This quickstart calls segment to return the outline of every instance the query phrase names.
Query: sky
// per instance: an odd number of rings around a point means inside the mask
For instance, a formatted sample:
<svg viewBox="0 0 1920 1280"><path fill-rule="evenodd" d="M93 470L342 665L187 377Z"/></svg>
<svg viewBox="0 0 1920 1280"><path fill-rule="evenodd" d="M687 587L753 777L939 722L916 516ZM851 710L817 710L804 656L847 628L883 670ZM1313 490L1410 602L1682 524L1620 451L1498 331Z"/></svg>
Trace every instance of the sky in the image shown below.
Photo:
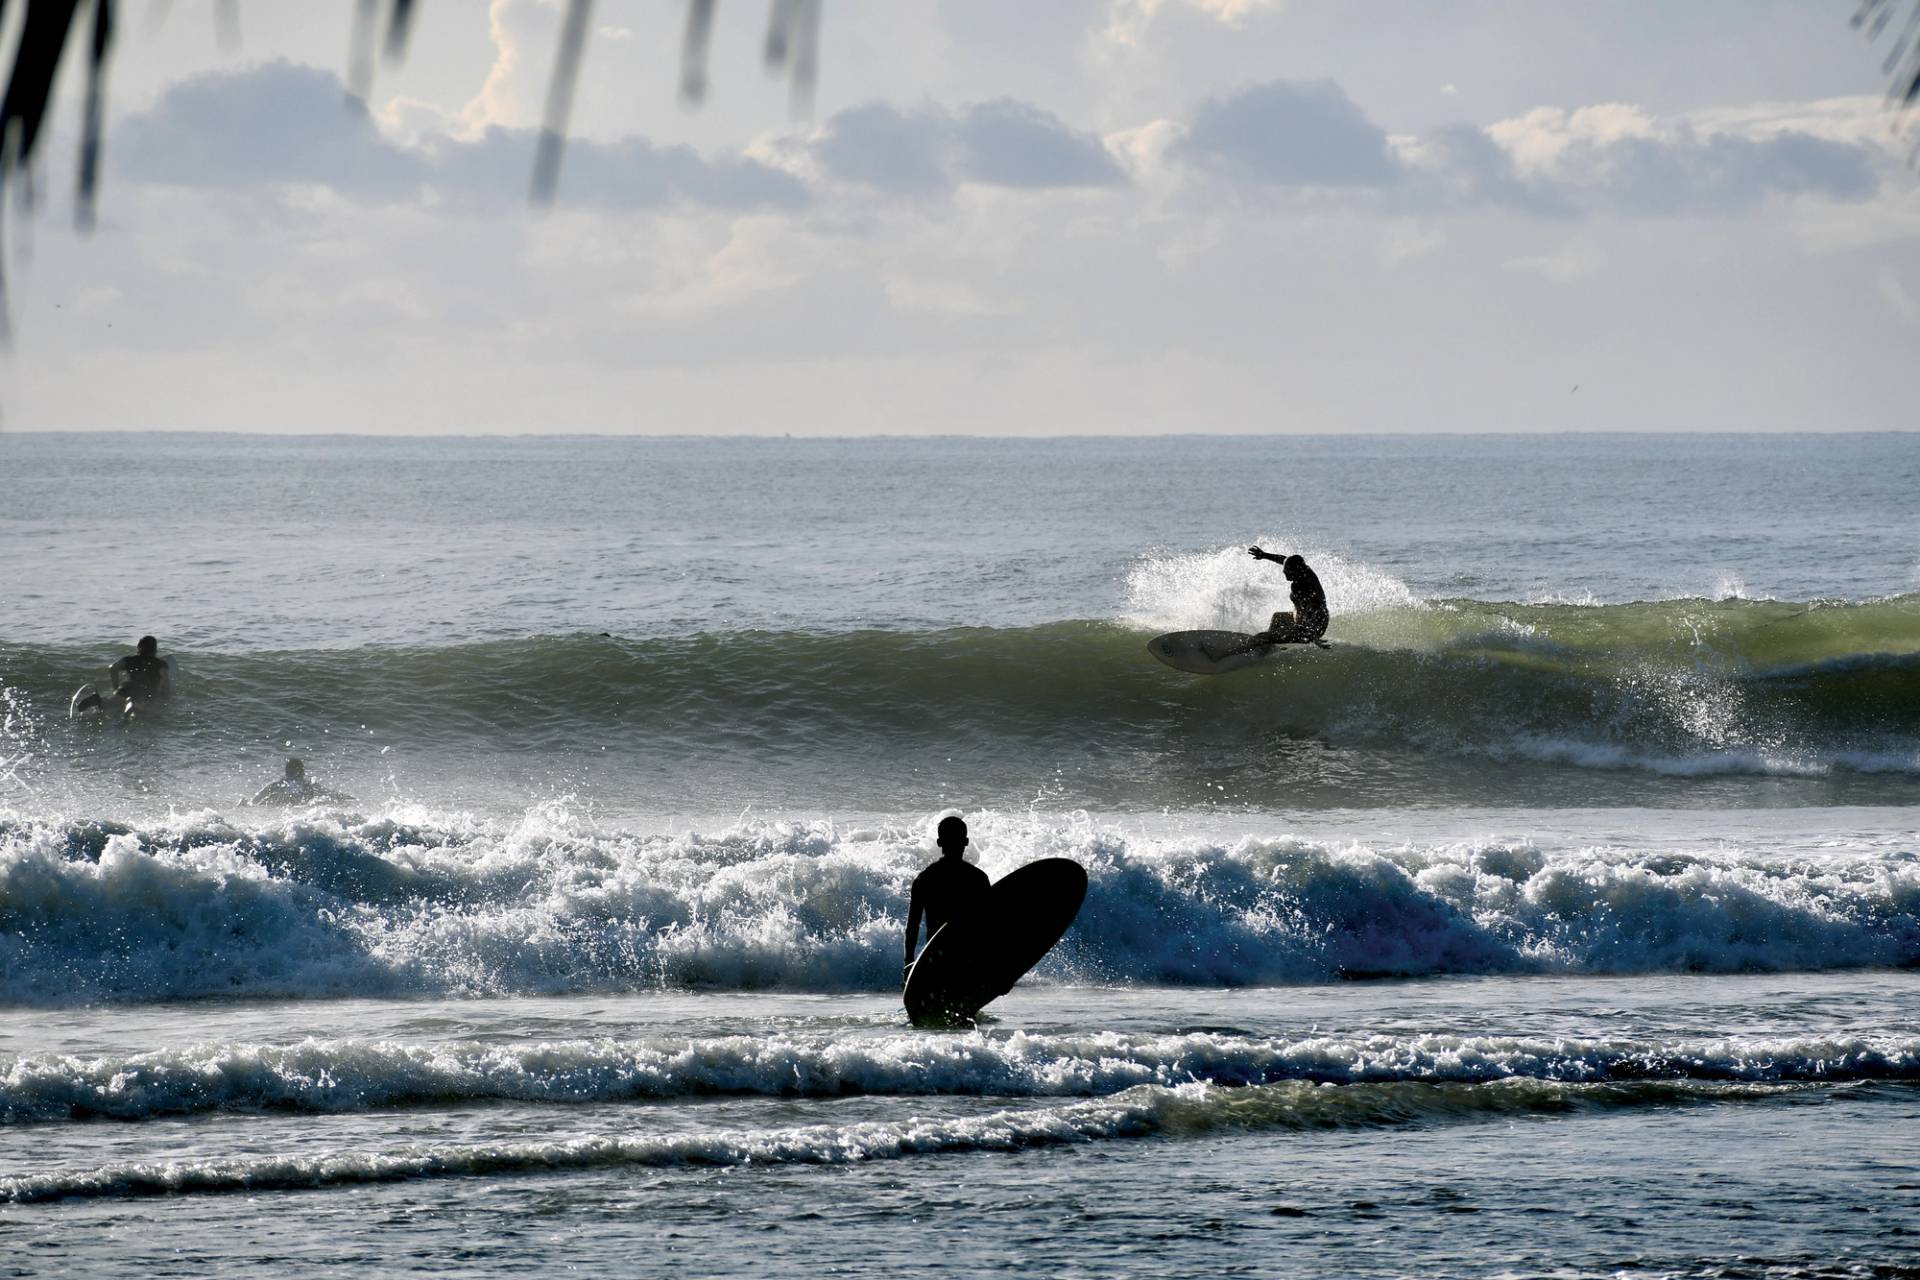
<svg viewBox="0 0 1920 1280"><path fill-rule="evenodd" d="M530 207L531 158L563 12L556 0L424 0L406 59L379 66L364 108L345 94L353 3L238 3L238 33L221 33L205 0L127 4L109 81L105 173L95 230L75 230L71 196L81 73L65 68L31 215L10 214L6 251L14 350L0 361L0 429L402 433L1093 434L1912 429L1920 345L1920 179L1907 161L1920 129L1888 111L1879 48L1849 25L1854 0L1399 0L823 0L817 85L807 102L760 63L769 7L761 0L720 2L703 102L691 108L678 91L685 5L674 0L598 0L555 203Z"/></svg>

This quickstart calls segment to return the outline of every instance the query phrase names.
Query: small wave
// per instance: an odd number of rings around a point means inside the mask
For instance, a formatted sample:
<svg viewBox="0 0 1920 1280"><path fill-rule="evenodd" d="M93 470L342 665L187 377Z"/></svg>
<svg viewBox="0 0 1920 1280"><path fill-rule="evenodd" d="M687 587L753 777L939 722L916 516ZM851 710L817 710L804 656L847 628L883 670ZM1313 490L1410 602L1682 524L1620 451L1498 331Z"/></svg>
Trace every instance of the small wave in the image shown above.
<svg viewBox="0 0 1920 1280"><path fill-rule="evenodd" d="M1300 1082L1237 1088L1209 1085L1141 1086L1107 1098L1049 1107L1003 1109L979 1116L810 1126L769 1132L709 1132L667 1137L592 1137L573 1140L422 1145L311 1156L247 1156L208 1160L120 1164L0 1178L0 1200L21 1204L77 1199L299 1190L450 1177L479 1177L596 1169L843 1164L969 1152L1002 1152L1157 1136L1174 1138L1224 1132L1276 1132L1468 1123L1517 1115L1762 1100L1820 1085L1670 1081L1595 1084L1525 1079L1489 1085L1410 1083L1360 1084L1337 1090Z"/></svg>
<svg viewBox="0 0 1920 1280"><path fill-rule="evenodd" d="M1284 1040L1202 1033L1179 1035L901 1034L851 1040L773 1035L658 1041L592 1040L505 1045L485 1041L434 1044L310 1039L292 1045L212 1044L125 1057L20 1056L0 1068L0 1124L99 1118L136 1121L176 1115L273 1109L323 1113L483 1102L578 1104L732 1095L795 1097L889 1096L1099 1097L1146 1085L1263 1085L1294 1081L1344 1085L1398 1083L1486 1084L1520 1080L1586 1084L1659 1081L1756 1083L1920 1081L1920 1038L1727 1038L1663 1042L1436 1035Z"/></svg>
<svg viewBox="0 0 1920 1280"><path fill-rule="evenodd" d="M894 990L908 885L930 855L926 831L907 826L842 831L830 823L747 822L714 834L642 835L600 829L563 811L536 809L513 823L298 818L248 831L209 817L142 829L15 820L0 822L0 1001L45 1006L232 996L479 995L673 989ZM1377 848L1288 838L1134 840L1090 825L975 813L975 853L995 877L1039 856L1071 856L1090 870L1090 888L1079 921L1035 974L1038 981L1204 985L1324 982L1351 976L1518 972L1598 973L1801 970L1920 964L1920 862L1911 851L1789 859L1734 852L1556 849L1495 842Z"/></svg>

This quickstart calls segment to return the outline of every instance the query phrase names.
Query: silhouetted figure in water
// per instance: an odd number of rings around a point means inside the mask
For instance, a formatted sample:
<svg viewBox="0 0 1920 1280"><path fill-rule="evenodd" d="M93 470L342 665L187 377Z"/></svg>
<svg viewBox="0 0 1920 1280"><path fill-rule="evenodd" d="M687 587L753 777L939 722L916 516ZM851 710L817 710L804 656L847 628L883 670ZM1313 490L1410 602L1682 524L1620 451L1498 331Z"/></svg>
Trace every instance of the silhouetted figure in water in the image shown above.
<svg viewBox="0 0 1920 1280"><path fill-rule="evenodd" d="M1217 659L1277 644L1311 643L1323 637L1330 623L1330 615L1324 591L1316 574L1298 554L1278 556L1254 545L1248 553L1256 559L1279 563L1291 587L1292 612L1280 611L1272 615L1268 629L1220 652L1208 655Z"/></svg>
<svg viewBox="0 0 1920 1280"><path fill-rule="evenodd" d="M990 885L989 877L978 867L966 862L963 856L969 842L967 824L957 816L948 816L937 825L937 842L944 856L917 875L912 887L905 937L904 964L910 967L915 959L921 922L924 915L929 940L946 923L974 907L984 896Z"/></svg>
<svg viewBox="0 0 1920 1280"><path fill-rule="evenodd" d="M295 805L320 801L349 802L353 797L318 786L306 776L304 764L299 758L289 758L286 763L284 777L262 788L249 803L255 805Z"/></svg>
<svg viewBox="0 0 1920 1280"><path fill-rule="evenodd" d="M112 698L125 709L170 699L172 692L169 663L157 655L157 638L148 634L138 640L135 654L121 657L110 666L109 675L113 688Z"/></svg>
<svg viewBox="0 0 1920 1280"><path fill-rule="evenodd" d="M169 664L157 655L157 640L151 635L138 639L135 654L124 656L112 663L109 669L109 682L113 690L104 697L90 685L83 686L76 696L73 708L74 714L107 709L128 716L138 709L166 701L172 694Z"/></svg>

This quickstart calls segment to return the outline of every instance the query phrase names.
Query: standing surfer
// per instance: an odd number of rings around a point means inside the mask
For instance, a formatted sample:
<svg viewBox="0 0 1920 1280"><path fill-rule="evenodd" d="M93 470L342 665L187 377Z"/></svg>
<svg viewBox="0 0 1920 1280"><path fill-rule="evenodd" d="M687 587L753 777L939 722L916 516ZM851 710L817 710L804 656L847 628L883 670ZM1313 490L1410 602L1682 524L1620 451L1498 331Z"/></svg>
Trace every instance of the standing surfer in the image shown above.
<svg viewBox="0 0 1920 1280"><path fill-rule="evenodd" d="M1276 644L1311 643L1323 637L1331 620L1324 590L1317 576L1299 554L1277 555L1254 545L1248 552L1253 558L1281 564L1284 575L1291 585L1292 612L1278 611L1272 615L1268 629L1218 653L1207 652L1215 660Z"/></svg>
<svg viewBox="0 0 1920 1280"><path fill-rule="evenodd" d="M974 907L990 887L989 877L980 868L965 861L963 855L969 843L968 827L959 816L947 816L937 825L936 838L943 857L922 871L913 882L905 937L904 964L909 967L914 963L921 922L924 914L929 940L946 923Z"/></svg>

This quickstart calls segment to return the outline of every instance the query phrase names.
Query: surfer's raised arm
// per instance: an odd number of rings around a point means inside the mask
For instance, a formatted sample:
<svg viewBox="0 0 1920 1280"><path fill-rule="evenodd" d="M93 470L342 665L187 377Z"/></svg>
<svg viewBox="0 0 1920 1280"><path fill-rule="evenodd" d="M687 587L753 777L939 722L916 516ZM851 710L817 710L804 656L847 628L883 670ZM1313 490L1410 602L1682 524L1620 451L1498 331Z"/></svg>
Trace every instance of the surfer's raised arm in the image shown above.
<svg viewBox="0 0 1920 1280"><path fill-rule="evenodd" d="M1267 552L1258 546L1251 546L1248 553L1255 559L1279 562L1284 562L1286 555Z"/></svg>

